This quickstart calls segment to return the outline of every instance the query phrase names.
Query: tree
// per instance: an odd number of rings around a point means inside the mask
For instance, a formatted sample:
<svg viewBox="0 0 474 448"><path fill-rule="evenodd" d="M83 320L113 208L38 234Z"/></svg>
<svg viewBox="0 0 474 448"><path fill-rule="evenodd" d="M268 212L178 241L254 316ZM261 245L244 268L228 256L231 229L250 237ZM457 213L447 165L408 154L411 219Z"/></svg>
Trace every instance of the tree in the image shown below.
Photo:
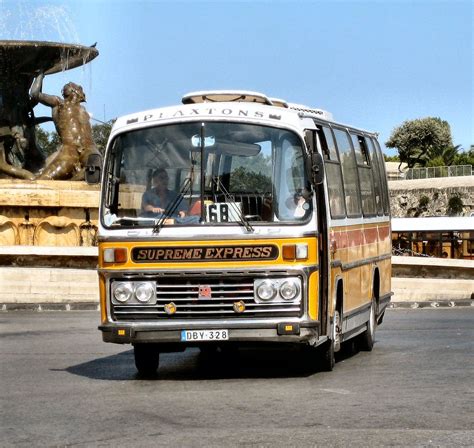
<svg viewBox="0 0 474 448"><path fill-rule="evenodd" d="M394 129L389 139L385 144L389 148L395 148L398 150L400 161L406 163L410 168L416 165L426 166L429 160L438 156L437 152L453 147L450 127L448 122L434 117L427 117L419 119L405 121L402 125Z"/></svg>
<svg viewBox="0 0 474 448"><path fill-rule="evenodd" d="M230 181L230 190L234 192L241 192L264 193L272 191L272 183L271 179L272 165L271 157L260 154L256 156L247 158L243 157L236 158L233 164L233 170Z"/></svg>
<svg viewBox="0 0 474 448"><path fill-rule="evenodd" d="M474 145L471 145L470 149L469 151L459 152L458 153L455 157L453 164L456 165L469 165L474 166Z"/></svg>
<svg viewBox="0 0 474 448"><path fill-rule="evenodd" d="M45 131L42 127L37 126L35 132L37 146L39 147L43 154L47 157L57 151L59 144L59 138L58 134L54 131L50 132Z"/></svg>
<svg viewBox="0 0 474 448"><path fill-rule="evenodd" d="M456 156L459 154L460 145L455 146L451 146L443 148L434 148L429 151L429 159L425 165L431 167L434 166L448 166L455 165Z"/></svg>
<svg viewBox="0 0 474 448"><path fill-rule="evenodd" d="M36 128L36 141L38 146L46 157L58 150L60 144L60 140L58 135L55 131L49 132L38 126ZM98 150L103 154L104 154L108 139L113 125L116 119L112 119L107 122L92 125L92 132L93 138Z"/></svg>
<svg viewBox="0 0 474 448"><path fill-rule="evenodd" d="M108 139L112 128L114 123L115 123L116 119L112 119L108 121L98 124L94 124L92 127L93 138L97 147L101 154L104 154Z"/></svg>
<svg viewBox="0 0 474 448"><path fill-rule="evenodd" d="M463 213L464 207L464 205L462 199L459 195L453 195L448 201L448 206L447 208L448 216L459 216Z"/></svg>
<svg viewBox="0 0 474 448"><path fill-rule="evenodd" d="M400 162L400 159L398 155L388 156L390 155L384 154L383 153L384 161L387 162Z"/></svg>

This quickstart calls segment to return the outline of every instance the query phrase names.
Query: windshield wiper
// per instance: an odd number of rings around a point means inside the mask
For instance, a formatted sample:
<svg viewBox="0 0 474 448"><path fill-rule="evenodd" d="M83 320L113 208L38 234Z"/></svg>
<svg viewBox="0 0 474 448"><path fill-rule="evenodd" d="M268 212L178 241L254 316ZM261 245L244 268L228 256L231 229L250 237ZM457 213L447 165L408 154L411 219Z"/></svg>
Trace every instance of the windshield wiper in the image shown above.
<svg viewBox="0 0 474 448"><path fill-rule="evenodd" d="M119 218L113 220L110 224L110 225L123 224L128 224L132 226L140 225L142 223L155 223L157 219L153 218L141 217L117 217Z"/></svg>
<svg viewBox="0 0 474 448"><path fill-rule="evenodd" d="M184 180L182 187L179 192L174 199L165 209L159 219L155 220L154 219L155 223L153 229L153 233L159 233L165 222L169 218L174 214L179 204L183 200L183 196L188 192L190 188L192 183L189 177Z"/></svg>
<svg viewBox="0 0 474 448"><path fill-rule="evenodd" d="M243 213L241 208L237 206L235 201L235 197L228 192L218 177L214 177L213 181L216 186L223 194L227 202L230 207L239 218L239 223L243 225L248 232L255 232L253 227Z"/></svg>

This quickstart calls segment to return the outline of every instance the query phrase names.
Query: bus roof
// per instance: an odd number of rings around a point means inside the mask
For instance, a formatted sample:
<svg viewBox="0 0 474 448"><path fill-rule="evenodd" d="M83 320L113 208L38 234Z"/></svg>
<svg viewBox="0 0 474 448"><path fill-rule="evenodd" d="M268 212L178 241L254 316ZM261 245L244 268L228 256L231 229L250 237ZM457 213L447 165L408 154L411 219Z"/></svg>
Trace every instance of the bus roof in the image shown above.
<svg viewBox="0 0 474 448"><path fill-rule="evenodd" d="M214 90L187 93L182 98L182 105L177 105L137 112L119 117L113 126L112 135L127 129L135 129L155 125L159 122L183 121L189 118L195 120L204 119L208 117L215 119L222 118L228 120L234 118L271 123L280 122L299 128L313 128L319 119L321 123L328 122L358 132L362 132L369 135L377 136L377 133L335 122L332 114L325 110L288 102L282 99L269 97L259 92L240 90Z"/></svg>
<svg viewBox="0 0 474 448"><path fill-rule="evenodd" d="M203 91L193 92L186 94L182 97L182 103L186 104L226 102L242 102L259 103L271 106L284 108L302 112L327 120L333 121L333 114L322 109L310 107L305 105L290 103L283 99L273 98L269 97L262 93L252 91L238 90L215 90L213 91Z"/></svg>

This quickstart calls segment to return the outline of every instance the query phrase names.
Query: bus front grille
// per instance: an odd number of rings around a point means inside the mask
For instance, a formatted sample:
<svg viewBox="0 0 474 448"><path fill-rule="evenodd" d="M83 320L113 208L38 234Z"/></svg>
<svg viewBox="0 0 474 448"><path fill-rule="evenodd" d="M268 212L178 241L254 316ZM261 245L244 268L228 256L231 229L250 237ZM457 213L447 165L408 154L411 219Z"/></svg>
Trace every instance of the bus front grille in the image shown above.
<svg viewBox="0 0 474 448"><path fill-rule="evenodd" d="M186 280L178 278L157 278L156 303L152 305L130 304L112 304L112 313L116 321L167 319L211 319L220 318L231 319L277 317L299 317L302 311L301 303L283 302L257 303L254 299L254 293L253 278L231 277L206 278L206 280L190 278ZM171 308L174 312L169 314Z"/></svg>

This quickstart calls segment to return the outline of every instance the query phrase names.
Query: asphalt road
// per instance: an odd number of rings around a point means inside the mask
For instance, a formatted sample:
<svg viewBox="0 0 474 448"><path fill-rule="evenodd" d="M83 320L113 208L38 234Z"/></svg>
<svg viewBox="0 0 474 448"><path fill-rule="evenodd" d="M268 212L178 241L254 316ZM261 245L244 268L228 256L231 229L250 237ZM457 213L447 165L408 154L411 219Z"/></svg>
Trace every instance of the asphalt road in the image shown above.
<svg viewBox="0 0 474 448"><path fill-rule="evenodd" d="M0 314L0 395L1 401L0 446L115 446L217 446L474 446L474 307L445 309L388 310L384 323L377 331L375 348L371 353L360 352L338 361L332 373L308 373L299 352L289 350L241 351L235 359L220 353L210 358L203 357L196 348L181 353L162 355L158 378L152 381L137 378L131 347L103 343L97 330L98 312L9 312Z"/></svg>

